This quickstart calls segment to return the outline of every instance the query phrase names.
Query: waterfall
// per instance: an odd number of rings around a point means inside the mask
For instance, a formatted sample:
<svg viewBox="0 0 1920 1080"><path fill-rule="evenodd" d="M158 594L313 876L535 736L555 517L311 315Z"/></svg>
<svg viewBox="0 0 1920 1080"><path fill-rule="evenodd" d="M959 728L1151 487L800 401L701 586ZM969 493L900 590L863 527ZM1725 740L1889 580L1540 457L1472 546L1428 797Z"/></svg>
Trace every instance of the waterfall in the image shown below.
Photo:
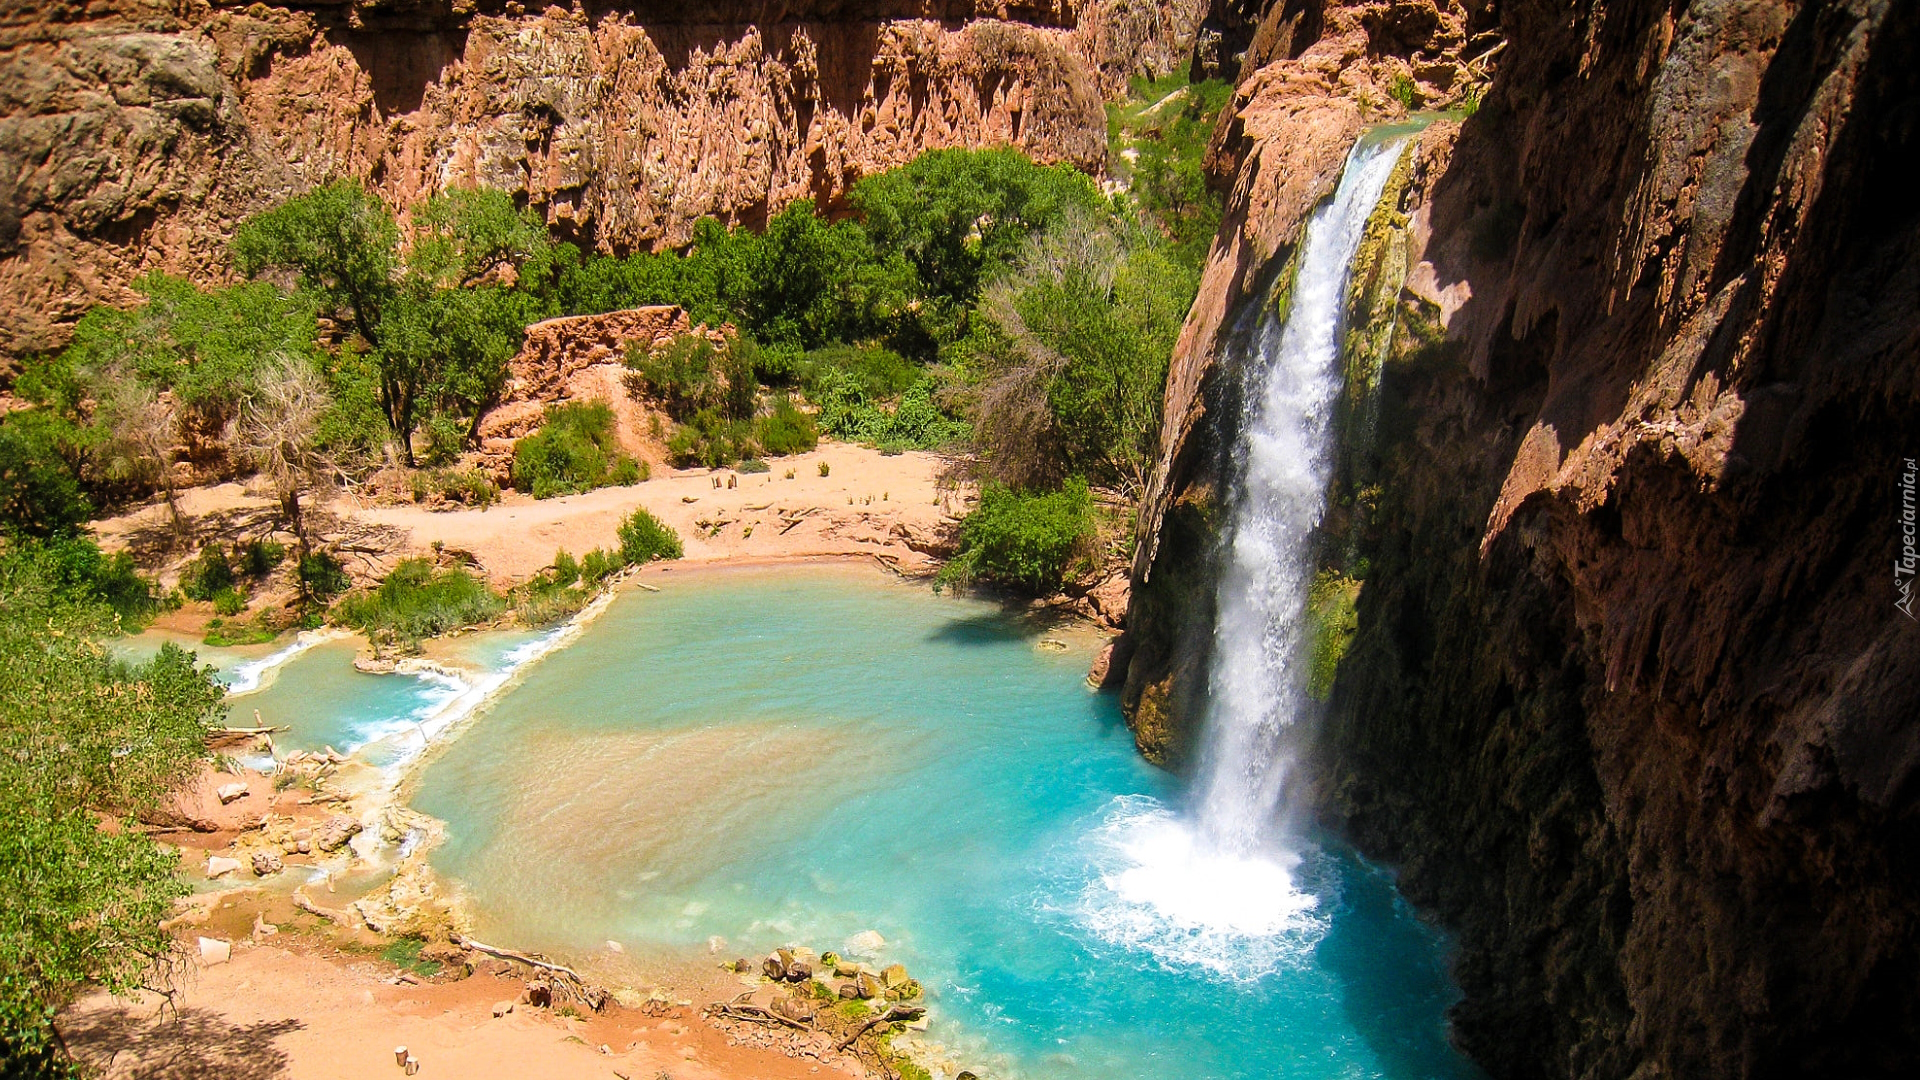
<svg viewBox="0 0 1920 1080"><path fill-rule="evenodd" d="M1245 855L1257 851L1279 807L1290 765L1284 733L1307 708L1303 630L1314 563L1310 540L1324 512L1333 459L1331 414L1342 387L1342 318L1351 267L1368 219L1380 199L1405 139L1358 144L1350 154L1336 194L1308 220L1285 322L1266 318L1255 335L1256 362L1249 364L1242 469L1232 505L1225 562L1219 588L1207 717L1197 790L1197 817L1207 839L1221 850Z"/></svg>
<svg viewBox="0 0 1920 1080"><path fill-rule="evenodd" d="M1076 903L1078 922L1103 942L1145 952L1169 968L1207 970L1236 981L1256 980L1309 954L1328 924L1316 898L1294 886L1298 859L1271 835L1291 763L1285 733L1307 707L1303 626L1314 565L1310 542L1323 514L1333 459L1331 415L1342 386L1342 317L1350 270L1368 219L1380 199L1406 138L1364 140L1351 151L1336 194L1307 221L1287 310L1263 313L1242 362L1248 391L1243 451L1228 530L1209 685L1209 709L1193 804L1184 814L1146 796L1117 799L1086 841L1092 876Z"/></svg>

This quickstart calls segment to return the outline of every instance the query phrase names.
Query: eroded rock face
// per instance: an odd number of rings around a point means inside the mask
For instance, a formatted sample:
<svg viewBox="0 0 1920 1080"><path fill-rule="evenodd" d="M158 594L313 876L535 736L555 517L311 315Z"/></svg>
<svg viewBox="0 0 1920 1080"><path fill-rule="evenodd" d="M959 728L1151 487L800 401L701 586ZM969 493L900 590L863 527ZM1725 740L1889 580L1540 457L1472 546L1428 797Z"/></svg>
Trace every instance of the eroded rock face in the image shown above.
<svg viewBox="0 0 1920 1080"><path fill-rule="evenodd" d="M96 302L129 302L128 283L150 269L208 278L224 273L226 240L242 217L340 175L360 178L402 207L450 185L485 184L513 192L541 211L558 232L606 252L681 245L700 216L754 225L798 198L838 208L854 181L936 147L1014 145L1041 159L1101 171L1105 153L1104 100L1135 73L1160 74L1184 64L1202 0L1037 0L1033 3L939 2L672 4L641 2L573 9L513 3L249 5L111 0L21 13L0 26L0 301L19 316L0 325L0 352L12 357L61 344L73 320Z"/></svg>
<svg viewBox="0 0 1920 1080"><path fill-rule="evenodd" d="M1306 797L1365 850L1400 866L1402 888L1458 933L1456 1039L1497 1077L1893 1076L1920 1059L1920 723L1920 628L1894 607L1902 490L1920 403L1920 214L1902 193L1916 149L1920 8L1896 3L1612 3L1581 8L1519 0L1499 8L1504 49L1492 93L1446 144L1422 145L1429 171L1407 193L1411 272L1395 318L1402 333L1382 376L1375 505L1358 536L1367 569L1354 640L1339 668ZM1190 696L1212 607L1205 567L1222 479L1226 385L1203 343L1182 351L1169 396L1166 484L1152 508L1159 541L1136 575L1129 699L1141 743L1173 761L1197 720ZM1284 199L1259 223L1244 170L1234 180L1238 232L1215 250L1254 252L1247 278L1260 287L1262 237L1297 235L1297 214ZM1242 306L1231 291L1195 311L1231 331ZM1240 163L1295 152L1267 136L1235 152Z"/></svg>

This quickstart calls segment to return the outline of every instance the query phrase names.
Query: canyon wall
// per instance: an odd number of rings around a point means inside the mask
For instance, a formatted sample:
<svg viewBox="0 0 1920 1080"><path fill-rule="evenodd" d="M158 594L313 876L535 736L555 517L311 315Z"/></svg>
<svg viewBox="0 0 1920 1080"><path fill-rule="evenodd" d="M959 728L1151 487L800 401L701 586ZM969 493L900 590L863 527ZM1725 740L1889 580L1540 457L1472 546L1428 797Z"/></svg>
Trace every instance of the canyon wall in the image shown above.
<svg viewBox="0 0 1920 1080"><path fill-rule="evenodd" d="M1099 174L1106 155L1104 102L1136 74L1158 75L1184 66L1207 0L810 0L682 5L644 0L552 6L495 0L318 0L282 5L195 0L115 0L37 5L17 1L0 12L0 305L0 359L56 347L89 305L130 302L129 283L151 269L211 279L224 273L226 239L243 217L329 179L357 177L401 207L449 186L480 184L509 190L542 213L559 234L608 253L680 245L701 216L754 225L801 197L836 210L854 181L932 148L1007 145Z"/></svg>
<svg viewBox="0 0 1920 1080"><path fill-rule="evenodd" d="M1551 3L1513 0L1465 19L1498 17L1492 86L1471 116L1425 134L1394 197L1406 279L1382 315L1355 307L1361 339L1390 334L1371 437L1349 426L1342 457L1356 462L1320 537L1328 566L1361 579L1356 623L1318 726L1306 807L1398 870L1403 890L1457 933L1455 1039L1496 1077L1894 1077L1920 1057L1920 627L1897 605L1912 579L1903 536L1920 436L1920 214L1908 192L1920 129L1920 6L1888 0ZM1328 192L1353 130L1393 114L1370 99L1386 49L1340 28L1431 23L1398 4L1305 5L1323 33L1242 73L1236 115L1222 127L1214 166L1231 191L1229 217L1170 381L1161 473L1145 508L1130 630L1138 645L1124 700L1143 752L1177 766L1192 743L1211 621L1210 575L1237 416L1234 346L1251 306L1284 294L1284 267L1307 207Z"/></svg>

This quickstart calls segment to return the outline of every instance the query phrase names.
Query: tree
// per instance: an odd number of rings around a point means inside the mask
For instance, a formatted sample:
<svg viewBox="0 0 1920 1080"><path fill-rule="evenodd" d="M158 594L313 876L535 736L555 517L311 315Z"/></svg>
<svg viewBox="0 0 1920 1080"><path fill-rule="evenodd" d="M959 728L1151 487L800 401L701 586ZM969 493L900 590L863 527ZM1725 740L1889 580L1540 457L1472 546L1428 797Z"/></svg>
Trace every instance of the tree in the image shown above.
<svg viewBox="0 0 1920 1080"><path fill-rule="evenodd" d="M117 659L97 639L117 627L115 614L75 571L71 548L16 541L0 550L0 814L8 824L0 833L0 1075L63 1075L70 1070L52 1018L86 984L127 991L161 974L174 943L160 923L187 887L173 875L178 859L136 829L135 814L153 806L203 760L205 730L224 716L223 689L183 651L169 644L149 663L133 665Z"/></svg>
<svg viewBox="0 0 1920 1080"><path fill-rule="evenodd" d="M324 379L312 364L293 357L276 358L264 371L242 411L238 428L237 448L271 486L296 542L299 560L303 563L312 555L304 523L302 495L309 490L325 491L329 488L317 483L328 463L318 438L322 422L332 404Z"/></svg>
<svg viewBox="0 0 1920 1080"><path fill-rule="evenodd" d="M565 259L534 214L514 207L511 197L498 191L464 190L437 195L415 211L403 251L402 234L389 207L354 182L340 180L246 220L236 233L232 248L236 266L250 277L274 268L296 271L302 288L315 295L359 336L377 373L377 400L409 466L414 462L411 440L424 407L437 403L464 413L470 436L504 385L507 361L518 350L526 323L552 307L552 290Z"/></svg>
<svg viewBox="0 0 1920 1080"><path fill-rule="evenodd" d="M80 484L63 443L71 437L71 426L61 421L45 408L17 411L0 418L0 527L13 534L40 538L69 534L81 523L92 517L93 509Z"/></svg>
<svg viewBox="0 0 1920 1080"><path fill-rule="evenodd" d="M928 296L970 306L993 271L1009 264L1029 235L1049 227L1073 207L1089 213L1107 205L1092 179L1066 166L1040 166L1013 149L953 150L925 152L906 166L860 180L850 197L876 250L899 250L915 268Z"/></svg>
<svg viewBox="0 0 1920 1080"><path fill-rule="evenodd" d="M28 366L15 388L42 406L36 425L61 450L76 481L83 477L108 488L159 489L165 496L176 528L184 528L174 477L177 462L198 457L206 445L228 439L242 404L253 392L264 357L313 357L315 325L312 306L264 281L204 290L182 279L152 273L135 284L146 300L132 309L95 308L80 320L72 343L56 357Z"/></svg>
<svg viewBox="0 0 1920 1080"><path fill-rule="evenodd" d="M1196 283L1192 272L1171 260L1164 242L1121 219L1071 212L1054 229L1028 242L1014 271L988 288L981 306L988 322L968 343L982 371L972 409L990 469L1003 480L1024 487L1051 487L1074 473L1138 496L1153 456L1167 366Z"/></svg>

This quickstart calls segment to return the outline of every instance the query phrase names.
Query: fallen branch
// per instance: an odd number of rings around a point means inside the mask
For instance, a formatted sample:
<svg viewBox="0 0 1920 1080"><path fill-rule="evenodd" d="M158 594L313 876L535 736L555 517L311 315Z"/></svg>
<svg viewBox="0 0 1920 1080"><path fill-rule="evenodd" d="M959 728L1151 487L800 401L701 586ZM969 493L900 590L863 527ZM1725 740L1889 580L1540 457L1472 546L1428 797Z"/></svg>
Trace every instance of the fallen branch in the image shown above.
<svg viewBox="0 0 1920 1080"><path fill-rule="evenodd" d="M353 929L355 924L353 918L345 912L324 907L315 903L305 896L304 887L294 889L292 900L295 907L347 929Z"/></svg>
<svg viewBox="0 0 1920 1080"><path fill-rule="evenodd" d="M657 593L662 591L659 588L636 580L633 584L638 587L647 591Z"/></svg>
<svg viewBox="0 0 1920 1080"><path fill-rule="evenodd" d="M567 967L544 960L530 954L490 945L471 938L455 934L449 936L453 942L497 958L524 963L534 967L565 975L577 982L586 982L577 972Z"/></svg>
<svg viewBox="0 0 1920 1080"><path fill-rule="evenodd" d="M290 725L281 725L279 726L240 727L226 727L210 729L211 733L219 735L258 735L292 730Z"/></svg>
<svg viewBox="0 0 1920 1080"><path fill-rule="evenodd" d="M916 1020L925 1014L925 1010L918 1007L896 1005L883 1015L868 1020L836 1046L836 1052L843 1052L851 1046L861 1037L877 1026L894 1022Z"/></svg>
<svg viewBox="0 0 1920 1080"><path fill-rule="evenodd" d="M761 1023L778 1023L802 1032L811 1031L812 1027L757 1006L724 1004L713 1007L716 1012L731 1019Z"/></svg>

